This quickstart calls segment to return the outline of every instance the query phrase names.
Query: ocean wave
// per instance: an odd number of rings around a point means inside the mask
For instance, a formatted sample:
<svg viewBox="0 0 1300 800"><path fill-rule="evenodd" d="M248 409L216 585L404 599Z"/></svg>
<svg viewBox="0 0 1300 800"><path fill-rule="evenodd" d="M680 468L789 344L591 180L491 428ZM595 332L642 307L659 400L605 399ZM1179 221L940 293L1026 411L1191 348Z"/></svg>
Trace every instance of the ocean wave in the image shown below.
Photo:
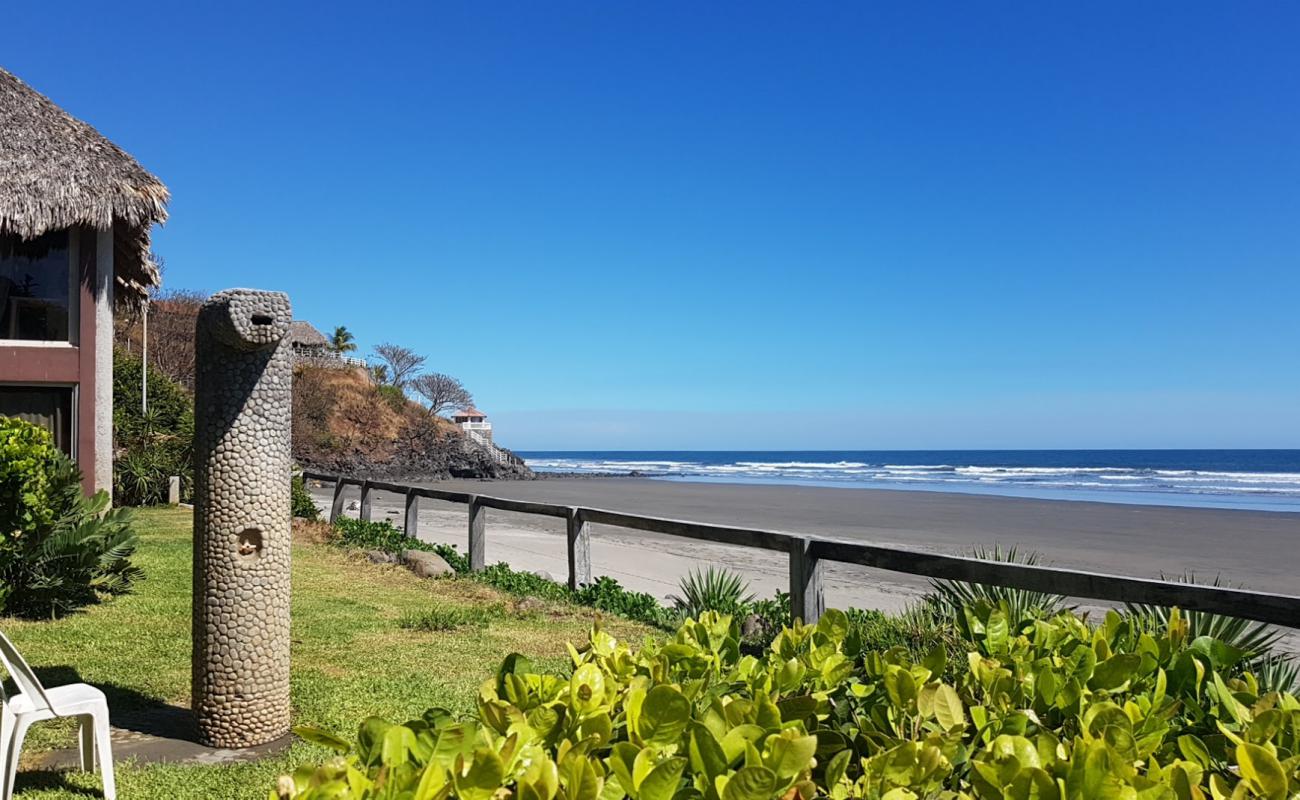
<svg viewBox="0 0 1300 800"><path fill-rule="evenodd" d="M966 486L985 491L1012 490L1091 491L1119 497L1133 493L1194 496L1221 495L1287 497L1300 501L1300 472L1231 471L1220 469L1180 469L1146 466L1039 465L875 463L863 460L764 459L721 461L644 457L620 459L607 453L586 458L553 456L526 459L535 470L585 473L641 473L655 477L712 480L740 480L766 482L823 483L833 485L934 487L949 490Z"/></svg>

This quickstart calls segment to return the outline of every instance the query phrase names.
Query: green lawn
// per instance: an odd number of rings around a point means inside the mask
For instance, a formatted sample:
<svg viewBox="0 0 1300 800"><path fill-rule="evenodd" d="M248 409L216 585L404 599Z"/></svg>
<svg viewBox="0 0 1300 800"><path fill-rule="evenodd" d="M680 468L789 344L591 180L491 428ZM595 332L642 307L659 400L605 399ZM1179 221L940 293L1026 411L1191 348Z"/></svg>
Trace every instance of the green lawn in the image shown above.
<svg viewBox="0 0 1300 800"><path fill-rule="evenodd" d="M505 655L518 650L544 664L564 665L566 641L582 642L597 612L564 605L545 605L539 610L516 612L509 597L467 579L420 580L404 569L377 565L323 544L297 540L293 552L292 695L295 723L321 726L350 737L364 716L376 714L397 720L413 717L434 705L470 713L476 689ZM62 620L41 622L0 619L0 626L50 684L79 680L99 686L108 694L111 713L188 704L190 666L191 512L148 508L136 514L141 541L135 560L147 575L133 593ZM222 767L118 764L119 796L131 800L155 798L265 798L276 777L303 762L324 757L325 750L297 741L286 754L252 764ZM468 626L447 633L402 629L399 618L434 606L497 606L498 612L486 627ZM30 770L20 773L17 796L29 800L97 796L98 776L75 773L43 773ZM68 726L46 725L33 728L24 751L24 763L43 750L75 746ZM601 623L622 638L639 639L651 630L617 618Z"/></svg>

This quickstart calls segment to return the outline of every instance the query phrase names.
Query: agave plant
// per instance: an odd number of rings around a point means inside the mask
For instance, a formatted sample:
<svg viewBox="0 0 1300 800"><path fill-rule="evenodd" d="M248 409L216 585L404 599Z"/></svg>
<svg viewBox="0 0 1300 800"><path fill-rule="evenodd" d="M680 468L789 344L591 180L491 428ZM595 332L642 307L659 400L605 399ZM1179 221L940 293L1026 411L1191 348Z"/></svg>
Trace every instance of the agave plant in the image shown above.
<svg viewBox="0 0 1300 800"><path fill-rule="evenodd" d="M1215 613L1199 611L1179 611L1180 615L1187 625L1187 637L1189 641L1206 635L1247 653L1242 663L1245 669L1256 674L1260 684L1282 692L1295 686L1300 675L1300 666L1291 656L1273 652L1285 635L1281 630L1268 624ZM1162 629L1168 625L1170 609L1148 604L1125 604L1129 617L1143 630ZM1246 588L1225 582L1218 574L1209 582L1199 581L1194 573L1188 572L1172 578L1162 575L1162 579L1183 583L1221 587Z"/></svg>
<svg viewBox="0 0 1300 800"><path fill-rule="evenodd" d="M726 569L710 566L705 569L693 569L679 583L681 594L668 597L676 611L684 617L695 617L706 611L735 615L745 611L754 601L755 597L749 590L748 583L739 575Z"/></svg>
<svg viewBox="0 0 1300 800"><path fill-rule="evenodd" d="M1005 604L1008 619L1014 624L1052 616L1067 608L1064 595L953 580L932 580L930 593L924 597L913 615L928 614L941 621L952 621L961 615L963 609L983 604L995 607ZM992 549L977 547L972 550L972 556L976 559L1026 565L1040 564L1040 555L1034 551L1023 551L1014 545L1004 550L996 544Z"/></svg>

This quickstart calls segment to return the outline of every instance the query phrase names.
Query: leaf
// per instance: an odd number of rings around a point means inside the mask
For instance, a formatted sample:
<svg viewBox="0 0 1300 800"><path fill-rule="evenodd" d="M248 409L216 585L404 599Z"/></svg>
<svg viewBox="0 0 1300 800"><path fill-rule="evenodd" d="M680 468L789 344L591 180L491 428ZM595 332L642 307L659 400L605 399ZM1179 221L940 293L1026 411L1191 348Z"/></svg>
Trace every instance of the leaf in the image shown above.
<svg viewBox="0 0 1300 800"><path fill-rule="evenodd" d="M674 757L659 763L643 778L638 788L638 800L670 800L676 792L687 762L686 758Z"/></svg>
<svg viewBox="0 0 1300 800"><path fill-rule="evenodd" d="M767 743L770 752L765 765L772 770L781 781L791 780L809 767L817 747L817 736L792 737L783 735L770 737Z"/></svg>
<svg viewBox="0 0 1300 800"><path fill-rule="evenodd" d="M463 775L456 771L451 774L457 796L462 800L490 800L502 784L505 776L503 762L497 753L484 747L475 751Z"/></svg>
<svg viewBox="0 0 1300 800"><path fill-rule="evenodd" d="M599 667L592 663L587 663L577 668L570 681L570 705L581 714L589 713L599 708L604 699L605 691L605 681L604 676Z"/></svg>
<svg viewBox="0 0 1300 800"><path fill-rule="evenodd" d="M1141 663L1141 655L1134 653L1121 653L1113 656L1097 664L1093 672L1092 678L1088 682L1088 686L1093 689L1112 690L1119 688L1135 676Z"/></svg>
<svg viewBox="0 0 1300 800"><path fill-rule="evenodd" d="M711 781L717 776L726 772L729 766L728 760L719 741L705 726L698 724L692 727L689 746L690 761L693 771L705 775Z"/></svg>
<svg viewBox="0 0 1300 800"><path fill-rule="evenodd" d="M1009 625L1006 614L999 608L991 613L985 626L986 644L990 653L1001 653L1006 651L1009 639Z"/></svg>
<svg viewBox="0 0 1300 800"><path fill-rule="evenodd" d="M328 731L310 726L298 726L293 728L293 733L304 740L308 742L326 747L340 753L345 753L351 750L351 745L346 741Z"/></svg>
<svg viewBox="0 0 1300 800"><path fill-rule="evenodd" d="M1215 670L1225 670L1233 667L1250 654L1248 651L1233 646L1209 636L1200 636L1193 640L1189 647L1190 650L1206 656Z"/></svg>
<svg viewBox="0 0 1300 800"><path fill-rule="evenodd" d="M1236 747L1236 754L1239 768L1244 779L1249 781L1254 790L1270 800L1285 800L1287 795L1288 779L1285 771L1272 752L1259 745L1243 742Z"/></svg>
<svg viewBox="0 0 1300 800"><path fill-rule="evenodd" d="M723 792L721 800L770 800L776 789L777 777L771 770L760 766L751 766L742 768L730 777Z"/></svg>
<svg viewBox="0 0 1300 800"><path fill-rule="evenodd" d="M690 703L682 693L674 687L664 684L660 684L651 689L646 696L637 725L637 732L642 741L649 744L672 744L680 739L690 718L691 708Z"/></svg>
<svg viewBox="0 0 1300 800"><path fill-rule="evenodd" d="M934 714L936 719L945 730L951 730L958 727L964 727L966 721L963 704L955 689L947 684L940 684L935 692L934 703Z"/></svg>

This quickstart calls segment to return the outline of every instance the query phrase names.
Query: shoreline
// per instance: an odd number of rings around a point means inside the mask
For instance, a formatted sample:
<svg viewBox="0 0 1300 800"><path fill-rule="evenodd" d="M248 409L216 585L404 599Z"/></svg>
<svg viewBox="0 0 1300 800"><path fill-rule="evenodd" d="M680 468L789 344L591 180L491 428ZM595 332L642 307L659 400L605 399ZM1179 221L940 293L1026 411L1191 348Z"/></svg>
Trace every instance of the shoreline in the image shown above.
<svg viewBox="0 0 1300 800"><path fill-rule="evenodd" d="M1291 513L1032 499L955 493L862 488L848 493L837 488L667 481L635 477L584 478L531 481L456 480L419 483L428 486L528 500L614 509L640 514L856 540L956 555L968 555L973 547L1015 546L1039 552L1045 563L1060 567L1156 579L1191 573L1206 581L1216 576L1255 590L1291 594L1300 586L1300 517ZM786 588L788 563L784 554L599 525L592 525L592 575L610 574L626 587L664 599L690 569L713 563L743 574L758 597ZM488 510L487 563L505 561L518 569L547 571L561 582L567 573L563 520ZM828 563L824 577L827 605L899 611L928 589L928 579L849 565ZM465 547L466 521L464 505L421 500L420 538ZM403 501L399 495L375 492L372 518L401 524ZM329 507L329 489L313 489L318 504ZM1300 649L1300 635L1291 635L1287 649ZM344 493L351 500L360 494L354 486ZM1084 601L1081 610L1103 609Z"/></svg>

